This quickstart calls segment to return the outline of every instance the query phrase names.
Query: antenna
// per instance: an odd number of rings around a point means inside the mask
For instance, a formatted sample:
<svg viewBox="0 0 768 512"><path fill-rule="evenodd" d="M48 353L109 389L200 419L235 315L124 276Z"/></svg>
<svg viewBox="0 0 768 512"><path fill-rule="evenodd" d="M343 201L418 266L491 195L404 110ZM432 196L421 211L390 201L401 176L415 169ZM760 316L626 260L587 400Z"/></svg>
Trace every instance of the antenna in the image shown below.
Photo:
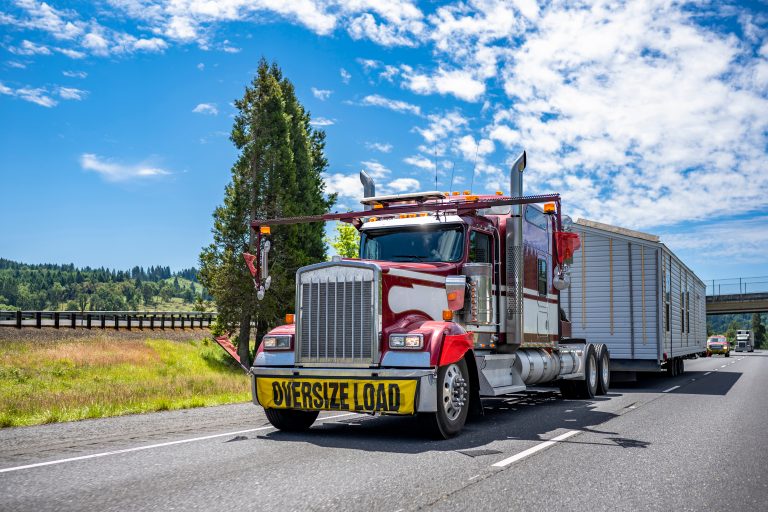
<svg viewBox="0 0 768 512"><path fill-rule="evenodd" d="M435 190L437 190L438 186L438 178L437 161L437 157L436 144L433 144L433 163L435 171Z"/></svg>
<svg viewBox="0 0 768 512"><path fill-rule="evenodd" d="M449 190L452 194L453 190L452 186L453 184L454 178L455 164L455 160L453 160L452 163L452 168L450 186Z"/></svg>
<svg viewBox="0 0 768 512"><path fill-rule="evenodd" d="M470 193L472 193L476 167L478 154L479 152L479 139L476 143L476 152L474 160L473 169L470 187Z"/></svg>

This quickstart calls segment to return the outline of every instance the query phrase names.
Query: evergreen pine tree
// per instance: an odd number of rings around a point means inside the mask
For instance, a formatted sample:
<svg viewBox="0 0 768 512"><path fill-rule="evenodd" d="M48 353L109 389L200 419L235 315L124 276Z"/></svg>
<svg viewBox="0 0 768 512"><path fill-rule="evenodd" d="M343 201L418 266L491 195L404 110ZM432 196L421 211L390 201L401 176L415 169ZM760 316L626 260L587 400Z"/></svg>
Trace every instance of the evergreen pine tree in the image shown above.
<svg viewBox="0 0 768 512"><path fill-rule="evenodd" d="M241 99L235 101L237 112L230 138L240 153L231 170L232 179L225 189L224 203L214 211L213 242L200 253L200 282L214 298L222 327L231 332L238 330L238 350L242 358L247 352L251 322L255 322L258 336L279 322L285 313L294 311L295 272L298 267L326 259L322 225L277 226L272 229L270 260L271 287L263 301L257 301L252 279L242 258L242 252L256 253L256 238L250 227L252 220L327 213L336 197L326 199L321 174L328 165L324 155L324 134L311 129L309 115L297 100L293 86L283 75L275 63L271 66L262 58L256 75Z"/></svg>

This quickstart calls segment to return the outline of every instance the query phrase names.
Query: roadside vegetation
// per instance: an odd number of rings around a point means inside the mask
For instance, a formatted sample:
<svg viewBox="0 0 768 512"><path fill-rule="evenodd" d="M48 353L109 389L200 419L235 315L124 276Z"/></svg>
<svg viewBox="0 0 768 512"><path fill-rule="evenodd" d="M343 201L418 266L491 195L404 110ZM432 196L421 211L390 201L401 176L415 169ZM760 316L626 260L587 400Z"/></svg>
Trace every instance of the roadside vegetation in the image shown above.
<svg viewBox="0 0 768 512"><path fill-rule="evenodd" d="M147 310L174 311L210 310L210 296L197 280L197 270L193 268L172 272L169 267L158 266L145 268L136 266L127 271L85 267L79 268L72 265L45 264L33 265L0 258L0 310L4 310L103 311Z"/></svg>
<svg viewBox="0 0 768 512"><path fill-rule="evenodd" d="M207 340L172 341L165 339L120 339L116 337L102 336L89 339L68 339L56 341L41 341L37 339L0 340L0 427L30 425L241 402L250 400L248 379L225 359L224 353L214 342Z"/></svg>

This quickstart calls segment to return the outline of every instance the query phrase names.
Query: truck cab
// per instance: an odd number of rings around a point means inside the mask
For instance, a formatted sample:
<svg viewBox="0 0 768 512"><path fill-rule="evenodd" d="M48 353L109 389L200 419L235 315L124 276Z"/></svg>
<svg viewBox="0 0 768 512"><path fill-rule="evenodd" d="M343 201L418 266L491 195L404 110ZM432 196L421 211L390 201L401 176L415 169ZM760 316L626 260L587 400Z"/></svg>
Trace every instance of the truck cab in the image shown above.
<svg viewBox="0 0 768 512"><path fill-rule="evenodd" d="M447 438L460 432L470 412L482 414L481 398L524 391L530 384L557 383L566 397L588 398L608 391L610 371L606 346L570 338L569 322L560 316L558 291L569 284L568 259L578 247L578 237L563 228L559 196L522 197L523 154L512 168L511 197L432 192L377 197L370 177L360 173L366 192L363 212L324 215L320 220L338 220L352 223L361 232L360 259L338 258L298 269L296 277L296 310L286 316L289 321L265 334L252 363L240 361L251 376L254 403L262 405L271 424L283 430L303 430L310 426L322 409L374 414L420 415L436 437ZM306 221L301 219L255 221L254 228L263 232L263 226ZM252 266L256 286L263 295L265 276ZM235 351L227 339L216 339L231 355Z"/></svg>

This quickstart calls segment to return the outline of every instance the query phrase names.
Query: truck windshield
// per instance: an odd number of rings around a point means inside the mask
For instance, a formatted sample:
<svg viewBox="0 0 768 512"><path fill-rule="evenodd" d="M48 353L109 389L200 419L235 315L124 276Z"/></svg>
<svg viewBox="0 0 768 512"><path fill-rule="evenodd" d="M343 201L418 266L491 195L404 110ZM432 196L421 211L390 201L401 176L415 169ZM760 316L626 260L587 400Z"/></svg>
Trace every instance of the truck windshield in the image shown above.
<svg viewBox="0 0 768 512"><path fill-rule="evenodd" d="M368 229L362 231L360 255L361 259L368 259L390 261L421 262L454 262L460 260L462 256L464 235L462 226L456 225L427 226L401 227L389 229Z"/></svg>

